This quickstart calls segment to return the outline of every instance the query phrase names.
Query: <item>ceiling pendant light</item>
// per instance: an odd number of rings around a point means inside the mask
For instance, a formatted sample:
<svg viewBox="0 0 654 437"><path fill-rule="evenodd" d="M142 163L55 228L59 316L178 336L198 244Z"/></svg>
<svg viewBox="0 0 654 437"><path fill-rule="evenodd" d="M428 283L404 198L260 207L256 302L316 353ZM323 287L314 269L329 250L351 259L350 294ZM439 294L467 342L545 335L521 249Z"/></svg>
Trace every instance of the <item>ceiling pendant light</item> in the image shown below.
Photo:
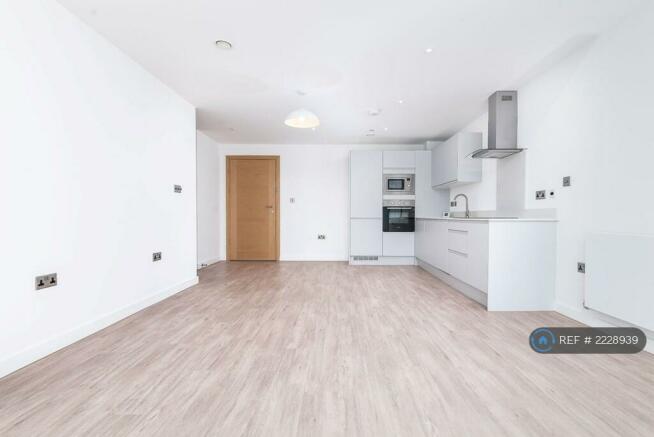
<svg viewBox="0 0 654 437"><path fill-rule="evenodd" d="M304 108L295 110L288 114L284 122L288 126L296 128L314 128L320 125L320 122L317 116L312 112Z"/></svg>

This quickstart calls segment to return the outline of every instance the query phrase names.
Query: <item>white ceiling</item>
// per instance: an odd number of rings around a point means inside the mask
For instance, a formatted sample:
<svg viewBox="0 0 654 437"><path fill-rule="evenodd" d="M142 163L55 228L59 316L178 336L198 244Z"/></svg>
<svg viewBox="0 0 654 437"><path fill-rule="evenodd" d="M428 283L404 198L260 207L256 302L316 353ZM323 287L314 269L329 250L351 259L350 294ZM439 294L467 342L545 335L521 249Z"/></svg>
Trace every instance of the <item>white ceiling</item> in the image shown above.
<svg viewBox="0 0 654 437"><path fill-rule="evenodd" d="M233 0L59 0L65 6L198 108L198 128L223 143L412 143L449 136L484 111L487 97L495 90L512 88L548 63L611 26L643 2L639 0L417 0L410 1L368 0ZM282 123L288 112L303 106L318 114L322 125L314 131L289 128ZM223 51L213 44L219 38L233 42L233 51ZM382 109L379 116L367 115L370 108ZM370 128L376 129L376 137L365 136Z"/></svg>

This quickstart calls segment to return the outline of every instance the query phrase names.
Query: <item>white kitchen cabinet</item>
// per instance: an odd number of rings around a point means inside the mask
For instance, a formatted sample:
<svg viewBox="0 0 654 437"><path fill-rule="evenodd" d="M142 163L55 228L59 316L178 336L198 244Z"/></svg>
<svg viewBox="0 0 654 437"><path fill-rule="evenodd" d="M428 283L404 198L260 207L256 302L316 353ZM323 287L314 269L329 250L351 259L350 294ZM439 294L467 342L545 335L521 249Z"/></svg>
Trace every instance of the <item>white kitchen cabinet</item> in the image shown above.
<svg viewBox="0 0 654 437"><path fill-rule="evenodd" d="M358 219L352 218L350 221L350 256L382 256L383 239L382 224L382 219Z"/></svg>
<svg viewBox="0 0 654 437"><path fill-rule="evenodd" d="M416 217L415 226L414 246L415 252L415 257L419 259L425 259L425 257L428 252L428 242L426 234L426 225L427 221Z"/></svg>
<svg viewBox="0 0 654 437"><path fill-rule="evenodd" d="M416 158L415 151L383 151L383 167L386 169L413 169L416 164Z"/></svg>
<svg viewBox="0 0 654 437"><path fill-rule="evenodd" d="M447 258L448 260L447 231L446 222L438 220L429 220L426 226L429 237L429 252L427 259L430 264L446 272L448 271Z"/></svg>
<svg viewBox="0 0 654 437"><path fill-rule="evenodd" d="M415 253L414 246L414 232L383 232L383 256L409 257L413 257Z"/></svg>
<svg viewBox="0 0 654 437"><path fill-rule="evenodd" d="M382 218L382 188L383 183L382 178L382 151L352 151L350 155L350 217L355 218Z"/></svg>
<svg viewBox="0 0 654 437"><path fill-rule="evenodd" d="M487 292L488 280L488 222L483 222L446 221L447 229L447 244L448 254L446 271L453 276L483 292Z"/></svg>
<svg viewBox="0 0 654 437"><path fill-rule="evenodd" d="M435 145L431 152L431 179L432 187L436 189L442 189L465 184L481 181L482 171L482 160L470 158L470 154L482 147L482 134L475 132L460 132L441 144Z"/></svg>
<svg viewBox="0 0 654 437"><path fill-rule="evenodd" d="M436 220L422 219L416 219L415 248L415 257L423 261L444 271L447 271L447 228L445 222Z"/></svg>
<svg viewBox="0 0 654 437"><path fill-rule="evenodd" d="M443 212L449 210L449 193L444 190L433 190L431 180L431 150L415 151L416 160L415 167L415 214L416 218L433 217L441 217Z"/></svg>
<svg viewBox="0 0 654 437"><path fill-rule="evenodd" d="M421 266L463 293L487 306L489 311L502 310L551 310L554 305L554 286L556 267L556 221L548 219L486 220L420 219L416 234L416 256Z"/></svg>

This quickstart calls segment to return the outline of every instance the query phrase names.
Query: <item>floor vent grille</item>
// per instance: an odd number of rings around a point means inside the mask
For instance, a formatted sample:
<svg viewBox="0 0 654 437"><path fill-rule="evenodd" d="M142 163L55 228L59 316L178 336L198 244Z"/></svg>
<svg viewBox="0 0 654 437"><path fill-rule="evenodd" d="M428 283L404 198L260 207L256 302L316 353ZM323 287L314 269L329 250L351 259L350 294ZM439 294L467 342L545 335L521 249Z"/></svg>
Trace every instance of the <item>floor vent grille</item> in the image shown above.
<svg viewBox="0 0 654 437"><path fill-rule="evenodd" d="M354 256L353 259L355 261L378 261L379 257L377 256Z"/></svg>

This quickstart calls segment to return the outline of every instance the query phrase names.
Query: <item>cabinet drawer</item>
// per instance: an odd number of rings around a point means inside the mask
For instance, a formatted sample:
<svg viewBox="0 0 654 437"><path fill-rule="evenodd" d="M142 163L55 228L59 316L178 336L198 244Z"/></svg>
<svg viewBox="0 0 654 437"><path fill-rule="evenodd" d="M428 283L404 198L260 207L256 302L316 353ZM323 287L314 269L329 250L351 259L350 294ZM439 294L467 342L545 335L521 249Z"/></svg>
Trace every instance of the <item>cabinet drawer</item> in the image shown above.
<svg viewBox="0 0 654 437"><path fill-rule="evenodd" d="M469 232L463 229L459 229L449 226L447 233L447 239L448 249L450 249L463 254L468 254L468 238Z"/></svg>
<svg viewBox="0 0 654 437"><path fill-rule="evenodd" d="M454 277L464 282L468 283L468 274L469 264L468 255L454 250L448 249L447 259L448 263L448 273Z"/></svg>

